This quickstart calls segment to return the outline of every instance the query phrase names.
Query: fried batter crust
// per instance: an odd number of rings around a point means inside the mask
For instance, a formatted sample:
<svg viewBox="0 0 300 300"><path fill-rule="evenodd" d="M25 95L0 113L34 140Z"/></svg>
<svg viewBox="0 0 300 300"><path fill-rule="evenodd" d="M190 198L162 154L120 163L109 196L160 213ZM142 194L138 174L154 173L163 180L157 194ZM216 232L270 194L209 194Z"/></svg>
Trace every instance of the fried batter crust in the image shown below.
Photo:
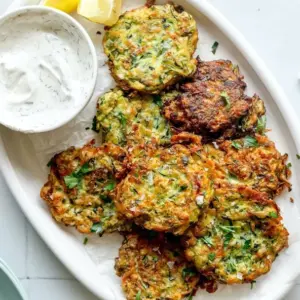
<svg viewBox="0 0 300 300"><path fill-rule="evenodd" d="M104 144L100 147L95 147L92 142L81 148L72 147L54 156L50 162L51 168L47 183L43 187L40 194L42 199L46 201L53 217L56 221L67 226L74 226L79 232L84 233L96 232L101 234L105 231L110 232L120 229L121 231L125 223L115 211L115 207L112 201L114 197L114 188L117 183L124 175L126 168L123 162L126 156L126 152L121 148L112 144Z"/></svg>
<svg viewBox="0 0 300 300"><path fill-rule="evenodd" d="M291 172L286 163L288 158L288 154L281 155L276 148L274 143L268 139L268 137L257 134L253 136L247 136L244 138L231 141L225 141L219 144L220 150L224 151L224 165L228 171L228 174L232 181L236 180L240 183L250 186L254 189L267 193L272 197L279 195L285 188L291 189L291 185L288 180L291 174Z"/></svg>
<svg viewBox="0 0 300 300"><path fill-rule="evenodd" d="M207 197L203 197L202 205L208 205L210 186L206 187L209 183L208 179L203 176L204 170L197 168L196 170L192 154L199 149L199 145L194 144L187 146L176 144L166 148L151 146L145 147L141 146L133 148L129 152L129 163L131 170L125 179L118 185L117 189L116 206L119 212L127 218L132 220L138 225L145 227L146 229L164 232L171 232L175 234L181 234L188 228L190 224L197 221L200 211L200 207L196 202L197 197L202 197L202 190L207 190Z"/></svg>
<svg viewBox="0 0 300 300"><path fill-rule="evenodd" d="M173 123L176 128L182 130L204 135L215 134L222 132L236 123L239 119L247 114L251 104L251 100L243 94L246 84L242 81L242 77L239 72L230 61L220 60L216 61L204 62L199 60L196 72L192 81L184 84L180 86L182 93L174 99L168 100L164 103L164 116Z"/></svg>
<svg viewBox="0 0 300 300"><path fill-rule="evenodd" d="M174 5L168 4L164 5L156 5L146 6L126 12L122 15L117 23L106 31L103 41L104 50L109 59L109 65L112 75L123 90L134 90L146 93L157 94L165 88L182 78L193 74L196 68L196 60L192 57L197 45L198 35L195 19L185 11L179 11Z"/></svg>
<svg viewBox="0 0 300 300"><path fill-rule="evenodd" d="M134 145L148 143L152 143L165 144L170 142L170 136L171 136L169 124L161 114L160 110L161 100L160 96L142 95L126 95L120 88L115 88L99 98L97 105L97 113L96 117L97 123L97 129L102 129L104 133L104 138L106 142L111 142L118 145Z"/></svg>
<svg viewBox="0 0 300 300"><path fill-rule="evenodd" d="M197 283L199 279L199 275L191 264L186 261L180 246L176 241L169 240L161 235L152 238L148 235L141 236L135 233L125 236L123 243L119 251L119 256L116 260L115 268L118 276L122 277L122 287L126 295L126 300L132 300L141 299L146 300L155 299L178 300L182 299L186 296L193 294L196 289Z"/></svg>
<svg viewBox="0 0 300 300"><path fill-rule="evenodd" d="M199 272L211 280L215 280L221 283L231 284L252 282L258 277L269 272L272 264L279 252L288 245L288 233L281 222L282 219L279 214L279 209L273 206L276 204L270 202L271 206L265 210L269 214L257 217L250 211L260 210L256 202L248 201L248 207L244 206L240 206L243 195L235 208L230 209L237 211L232 214L227 214L225 218L222 210L227 209L221 205L216 208L210 208L200 218L196 226L187 233L184 239L184 244L186 248L186 256L188 260L194 263ZM269 203L260 203L260 206L268 207ZM245 215L251 216L245 219ZM247 211L241 213L240 210ZM233 206L232 200L229 200Z"/></svg>

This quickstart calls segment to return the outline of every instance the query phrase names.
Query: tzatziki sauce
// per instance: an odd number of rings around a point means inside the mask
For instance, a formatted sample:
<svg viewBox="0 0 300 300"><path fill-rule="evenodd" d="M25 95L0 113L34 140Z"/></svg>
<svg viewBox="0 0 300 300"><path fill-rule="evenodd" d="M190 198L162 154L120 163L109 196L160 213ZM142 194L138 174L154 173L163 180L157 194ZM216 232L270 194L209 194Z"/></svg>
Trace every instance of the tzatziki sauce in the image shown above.
<svg viewBox="0 0 300 300"><path fill-rule="evenodd" d="M20 14L1 23L0 24L0 122L17 130L33 132L53 127L64 119L70 119L89 95L93 75L92 56L86 42L77 29L73 25L54 13L42 13L28 10L26 13Z"/></svg>

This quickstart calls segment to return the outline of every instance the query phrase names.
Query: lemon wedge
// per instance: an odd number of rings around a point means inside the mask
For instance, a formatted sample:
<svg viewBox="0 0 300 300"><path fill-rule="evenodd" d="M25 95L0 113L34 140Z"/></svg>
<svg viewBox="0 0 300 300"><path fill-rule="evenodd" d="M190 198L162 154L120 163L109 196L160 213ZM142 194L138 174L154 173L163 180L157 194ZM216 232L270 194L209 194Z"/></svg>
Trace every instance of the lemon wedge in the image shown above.
<svg viewBox="0 0 300 300"><path fill-rule="evenodd" d="M80 0L79 7L78 5L77 13L82 16L93 22L98 23L104 24L109 26L113 25L118 21L121 11L122 4L122 0Z"/></svg>
<svg viewBox="0 0 300 300"><path fill-rule="evenodd" d="M42 3L43 5L58 9L67 13L71 13L71 12L75 11L78 6L79 2L79 0L44 0Z"/></svg>

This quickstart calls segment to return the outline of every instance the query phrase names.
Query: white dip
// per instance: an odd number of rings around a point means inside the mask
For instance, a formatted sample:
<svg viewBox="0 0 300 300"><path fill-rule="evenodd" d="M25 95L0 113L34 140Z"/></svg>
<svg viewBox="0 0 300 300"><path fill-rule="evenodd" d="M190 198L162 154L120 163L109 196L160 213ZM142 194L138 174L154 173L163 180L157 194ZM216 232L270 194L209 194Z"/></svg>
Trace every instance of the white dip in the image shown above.
<svg viewBox="0 0 300 300"><path fill-rule="evenodd" d="M93 73L92 64L92 56L86 42L72 23L68 23L59 15L52 13L28 12L20 14L0 24L0 122L12 128L30 132L46 130L51 127L55 127L64 120L71 118L88 96Z"/></svg>

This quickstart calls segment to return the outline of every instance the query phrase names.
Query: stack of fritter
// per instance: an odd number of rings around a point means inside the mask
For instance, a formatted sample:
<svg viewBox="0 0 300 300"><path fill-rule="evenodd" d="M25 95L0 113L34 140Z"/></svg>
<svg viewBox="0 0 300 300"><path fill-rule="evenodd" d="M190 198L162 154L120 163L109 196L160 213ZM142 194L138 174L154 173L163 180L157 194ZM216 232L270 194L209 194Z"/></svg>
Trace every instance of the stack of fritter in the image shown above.
<svg viewBox="0 0 300 300"><path fill-rule="evenodd" d="M104 46L112 73L120 86L101 96L97 104L96 128L102 131L105 144L95 148L92 142L79 149L72 147L52 158L49 179L42 189L41 196L48 203L54 219L68 226L74 226L82 233L99 233L119 231L125 236L115 266L117 274L122 277L122 285L128 300L157 299L181 299L188 295L190 300L199 286L210 292L216 291L218 282L229 284L253 282L259 276L268 272L277 255L288 243L288 233L283 224L279 209L273 198L290 187L289 179L290 171L286 164L287 155L281 155L265 134L266 119L264 103L256 94L251 98L245 95L246 85L237 67L230 62L221 60L208 62L192 59L198 37L195 19L179 7L168 4L161 6L147 6L125 13L115 25L107 29L104 40Z"/></svg>

